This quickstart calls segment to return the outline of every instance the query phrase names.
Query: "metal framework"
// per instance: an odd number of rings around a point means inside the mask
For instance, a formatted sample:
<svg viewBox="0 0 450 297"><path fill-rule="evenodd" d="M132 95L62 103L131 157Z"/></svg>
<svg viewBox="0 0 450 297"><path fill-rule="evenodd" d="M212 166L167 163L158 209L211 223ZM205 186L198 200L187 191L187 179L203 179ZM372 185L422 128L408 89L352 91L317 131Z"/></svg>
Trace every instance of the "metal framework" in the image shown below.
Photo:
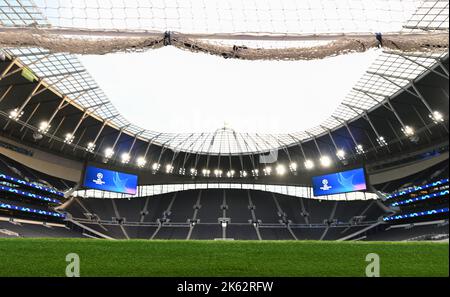
<svg viewBox="0 0 450 297"><path fill-rule="evenodd" d="M174 133L160 133L137 126L121 115L75 56L59 53L53 54L38 48L8 48L2 50L14 60L0 76L0 80L12 74L11 67L15 64L27 67L47 83L43 90L50 88L57 90L66 100L79 106L88 114L95 116L120 132L113 146L115 146L121 133L125 133L134 138L133 144L128 151L131 152L135 141L139 139L148 142L148 146L157 145L164 148L187 153L226 156L266 153L275 150L285 150L289 147L298 145L307 141L314 140L320 155L320 149L316 141L318 137L329 134L337 150L331 132L342 127L346 127L355 145L358 144L348 125L351 121L361 117L368 121L376 135L380 136L376 128L367 116L367 112L383 104L389 105L389 98L411 86L415 89L414 95L424 101L422 96L414 86L414 80L427 72L433 72L448 80L448 71L441 61L448 56L448 48L437 54L404 54L387 51L381 53L331 116L317 127L289 134L257 134L243 133L226 128L220 129L213 132L178 134ZM404 32L410 33L428 31L449 31L448 1L424 1L404 27ZM16 0L13 5L7 1L0 1L0 28L36 26L48 27L52 25L30 0ZM19 108L19 112L26 106L39 89L40 84ZM391 104L390 108L402 125L405 126ZM49 124L56 115L64 106L60 106L49 120ZM440 66L444 73L433 70L436 65ZM76 132L84 116L73 130ZM98 137L93 142L98 147L97 141ZM85 145L77 140L81 147ZM425 106L432 112L431 107Z"/></svg>

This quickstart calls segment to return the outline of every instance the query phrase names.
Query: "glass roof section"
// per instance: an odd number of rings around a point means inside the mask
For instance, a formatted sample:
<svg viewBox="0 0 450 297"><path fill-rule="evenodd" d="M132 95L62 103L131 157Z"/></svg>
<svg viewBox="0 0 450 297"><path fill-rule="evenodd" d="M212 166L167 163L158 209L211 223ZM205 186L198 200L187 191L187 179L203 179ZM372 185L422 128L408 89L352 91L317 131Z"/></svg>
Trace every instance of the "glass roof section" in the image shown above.
<svg viewBox="0 0 450 297"><path fill-rule="evenodd" d="M440 59L448 54L448 49L443 49L441 53L429 54L411 54L405 55L385 50L379 55L338 107L321 125L290 134L244 133L227 128L219 129L213 132L195 133L166 133L145 129L129 121L113 105L76 56L62 53L53 54L43 49L35 48L6 48L6 52L18 58L41 78L85 109L90 109L100 118L107 119L109 124L141 139L179 151L198 153L228 155L263 152L287 146L316 137L340 126L346 121L351 120L377 105L387 97L394 95L413 80L434 66ZM220 21L210 18L207 25L199 23L189 23L198 1L192 0L187 8L177 1L169 1L174 6L168 5L167 1L153 1L151 8L141 4L149 1L129 1L142 6L142 15L132 7L110 7L109 12L113 14L103 18L94 17L100 10L92 8L91 1L25 0L0 0L0 27L18 27L22 26L108 28L105 24L109 21L111 28L117 28L121 25L113 22L128 15L127 29L142 30L148 28L163 30L172 30L197 32L202 28L209 32L231 32L236 24L231 18L238 9L221 7L228 14L219 17ZM268 6L259 11L259 15L254 15L256 6L245 6L243 10L252 21L248 22L247 31L266 30L273 32L292 32L288 27L290 23L314 23L314 25L301 27L295 32L311 32L312 28L320 28L320 32L347 32L361 12L367 12L368 27L358 29L366 31L381 27L384 23L371 14L372 10L380 12L376 5L361 6L362 1L357 1L352 16L344 15L343 21L335 22L341 15L329 15L323 7L315 6L316 1L300 1L310 6L294 8L297 1L285 1L290 4L284 10ZM393 20L398 20L394 26L404 32L443 30L449 32L448 1L400 1L380 0L384 10L389 11ZM202 17L211 16L218 11L217 2ZM114 6L123 1L95 1L109 3ZM316 26L325 19L327 27ZM272 26L266 29L262 24L268 21ZM398 22L400 14L407 21ZM270 11L270 20L264 19ZM80 2L84 5L83 9L78 7ZM229 4L234 1L222 1ZM341 7L336 11L345 11Z"/></svg>

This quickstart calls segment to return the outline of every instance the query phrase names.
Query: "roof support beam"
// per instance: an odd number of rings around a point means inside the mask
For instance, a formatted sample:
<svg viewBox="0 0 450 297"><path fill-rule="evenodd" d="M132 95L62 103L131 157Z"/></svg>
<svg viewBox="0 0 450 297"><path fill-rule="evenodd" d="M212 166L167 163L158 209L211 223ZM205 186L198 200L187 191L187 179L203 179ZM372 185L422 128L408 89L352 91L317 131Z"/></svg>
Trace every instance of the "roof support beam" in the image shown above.
<svg viewBox="0 0 450 297"><path fill-rule="evenodd" d="M405 59L421 67L426 69L435 74L448 80L449 78L448 74L446 75L441 73L430 67L426 66L421 63L420 63L404 54L391 51L390 51L386 53L393 54L400 56ZM435 58L431 57L426 57L428 58L436 60ZM412 54L411 56L413 56ZM425 58L424 56L423 58Z"/></svg>
<svg viewBox="0 0 450 297"><path fill-rule="evenodd" d="M367 72L367 73L376 75L382 78L392 84L400 88L406 92L416 97L417 97L417 94L409 90L407 86L404 86L400 85L392 80L393 79L390 79L386 76L385 75L374 72ZM413 81L411 80L407 80L411 83L409 84L413 84Z"/></svg>
<svg viewBox="0 0 450 297"><path fill-rule="evenodd" d="M389 106L389 110L393 113L402 126L404 128L405 128L405 124L404 123L390 101L390 98L386 96L385 95L383 103L384 102ZM376 100L369 94L374 94L379 96L383 96L381 94L377 94L373 92L370 92L356 88L353 89L355 90L362 93L371 98L374 100Z"/></svg>
<svg viewBox="0 0 450 297"><path fill-rule="evenodd" d="M338 121L345 126L355 145L355 147L359 145L358 144L353 134L350 129L348 124L345 120L335 116L332 116L334 119Z"/></svg>
<svg viewBox="0 0 450 297"><path fill-rule="evenodd" d="M33 90L30 95L26 98L24 102L18 109L18 113L19 115L34 96L35 96L42 84L42 81L40 81Z"/></svg>
<svg viewBox="0 0 450 297"><path fill-rule="evenodd" d="M64 115L61 120L58 124L56 128L49 138L48 144L49 143L51 143L53 139L54 139L56 134L59 130L64 121L65 121L66 117Z"/></svg>
<svg viewBox="0 0 450 297"><path fill-rule="evenodd" d="M23 110L34 96L40 87L41 86L41 82L40 81L30 94L25 100L23 104L17 109L17 118L9 118L3 129L5 130L8 126L12 119L13 120L17 120L20 116L23 111Z"/></svg>
<svg viewBox="0 0 450 297"><path fill-rule="evenodd" d="M410 82L411 80L410 78L401 76L394 75L390 74L380 73L372 71L366 71L366 73L373 75L377 75L383 77L383 78L387 77L388 78L404 80Z"/></svg>
<svg viewBox="0 0 450 297"><path fill-rule="evenodd" d="M2 95L0 98L0 102L2 102L6 97L12 89L14 86L15 85L10 85L7 89Z"/></svg>
<svg viewBox="0 0 450 297"><path fill-rule="evenodd" d="M25 68L30 68L30 66L34 65L47 59L50 55L50 54L44 56L29 63L28 62L26 66L24 65L20 65L16 62L18 62L18 59L16 58L13 59L14 64L17 64L18 68L18 69L15 70L4 75L5 76L0 77L0 80L7 77L11 76L21 71Z"/></svg>
<svg viewBox="0 0 450 297"><path fill-rule="evenodd" d="M97 86L95 87L93 87L81 90L77 90L67 93L63 94L67 96L69 96L70 95L82 93L84 94L90 91L96 90L100 88Z"/></svg>
<svg viewBox="0 0 450 297"><path fill-rule="evenodd" d="M41 103L38 103L28 117L20 129L20 132L22 132L26 126L27 124L28 126L29 122L34 115L38 109L40 107ZM25 134L23 134L21 138L23 140Z"/></svg>
<svg viewBox="0 0 450 297"><path fill-rule="evenodd" d="M59 73L48 75L42 76L41 79L46 79L54 77L67 76L71 76L77 74L85 73L87 71L85 70L76 70L78 71L73 71L61 73Z"/></svg>
<svg viewBox="0 0 450 297"><path fill-rule="evenodd" d="M333 137L330 129L326 127L321 125L322 128L327 131L328 134L332 142L336 152L339 150Z"/></svg>
<svg viewBox="0 0 450 297"><path fill-rule="evenodd" d="M368 90L364 90L359 88L354 87L353 90L354 90L361 93L369 94L381 97L385 98L384 99L388 97L388 95Z"/></svg>
<svg viewBox="0 0 450 297"><path fill-rule="evenodd" d="M17 59L18 58L14 58L4 70L1 74L0 77L0 81L6 77L8 73L15 64Z"/></svg>
<svg viewBox="0 0 450 297"><path fill-rule="evenodd" d="M304 159L306 162L307 158L303 148L301 140L300 140L296 138L291 134L288 134L297 144L300 149Z"/></svg>
<svg viewBox="0 0 450 297"><path fill-rule="evenodd" d="M77 124L71 134L73 136L74 136L81 124L89 115L86 111L82 114L82 116L78 122L77 123Z"/></svg>
<svg viewBox="0 0 450 297"><path fill-rule="evenodd" d="M140 136L143 132L144 134L145 130L143 130L141 131L135 135L135 138L134 136L133 141L128 151L129 156L130 155L132 150L133 149L139 135Z"/></svg>
<svg viewBox="0 0 450 297"><path fill-rule="evenodd" d="M427 124L420 113L419 112L415 106L412 106L415 112L419 119L422 123L422 124L426 129L429 133L431 135L433 134L430 128L429 128Z"/></svg>
<svg viewBox="0 0 450 297"><path fill-rule="evenodd" d="M94 140L91 142L95 145L99 137L103 131L107 123L107 121L104 121L101 126L94 139Z"/></svg>
<svg viewBox="0 0 450 297"><path fill-rule="evenodd" d="M431 107L425 99L424 97L418 89L414 82L411 82L411 85L414 90L416 94L416 97L420 99L424 105L428 110L432 115L433 111Z"/></svg>
<svg viewBox="0 0 450 297"><path fill-rule="evenodd" d="M322 153L320 148L318 144L315 136L308 132L306 132L311 138L312 136L312 138L319 153L319 155L322 159Z"/></svg>
<svg viewBox="0 0 450 297"><path fill-rule="evenodd" d="M440 59L438 60L437 61L441 68L447 76L448 77L449 75L449 71L445 66Z"/></svg>
<svg viewBox="0 0 450 297"><path fill-rule="evenodd" d="M397 141L401 144L399 145L403 145L403 141L402 140L398 134L396 130L393 126L390 120L387 120L388 125L389 125L397 139Z"/></svg>

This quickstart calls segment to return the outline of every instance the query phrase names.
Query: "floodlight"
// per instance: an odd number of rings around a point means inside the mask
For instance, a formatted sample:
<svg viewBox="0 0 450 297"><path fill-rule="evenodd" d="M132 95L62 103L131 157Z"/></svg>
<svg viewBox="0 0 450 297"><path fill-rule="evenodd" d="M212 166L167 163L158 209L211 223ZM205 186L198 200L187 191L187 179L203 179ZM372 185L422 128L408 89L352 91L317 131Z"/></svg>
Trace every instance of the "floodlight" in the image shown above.
<svg viewBox="0 0 450 297"><path fill-rule="evenodd" d="M42 121L39 125L39 129L37 130L41 133L45 133L43 134L47 133L50 127L50 124L46 121Z"/></svg>
<svg viewBox="0 0 450 297"><path fill-rule="evenodd" d="M159 163L153 163L152 166L152 170L155 172L159 170L161 166Z"/></svg>
<svg viewBox="0 0 450 297"><path fill-rule="evenodd" d="M257 169L253 169L252 172L253 177L258 177L259 175L259 170Z"/></svg>
<svg viewBox="0 0 450 297"><path fill-rule="evenodd" d="M194 177L197 176L197 170L195 168L191 168L190 171L190 175Z"/></svg>
<svg viewBox="0 0 450 297"><path fill-rule="evenodd" d="M290 171L292 172L296 172L298 167L297 163L295 162L291 162L289 166Z"/></svg>
<svg viewBox="0 0 450 297"><path fill-rule="evenodd" d="M123 153L121 156L121 161L123 164L127 164L128 163L130 159L130 155L127 153Z"/></svg>
<svg viewBox="0 0 450 297"><path fill-rule="evenodd" d="M407 136L409 137L414 135L415 133L414 128L413 128L409 126L406 126L402 128L402 132Z"/></svg>
<svg viewBox="0 0 450 297"><path fill-rule="evenodd" d="M173 171L174 167L170 164L167 164L165 168L166 169L166 173L170 174L174 172Z"/></svg>
<svg viewBox="0 0 450 297"><path fill-rule="evenodd" d="M314 162L311 160L307 159L304 163L305 168L309 170L314 168Z"/></svg>
<svg viewBox="0 0 450 297"><path fill-rule="evenodd" d="M377 138L377 142L381 148L382 147L389 145L387 143L387 142L383 136L381 136Z"/></svg>
<svg viewBox="0 0 450 297"><path fill-rule="evenodd" d="M18 120L23 114L24 113L23 111L19 111L19 109L17 108L14 109L9 112L9 118L14 120Z"/></svg>
<svg viewBox="0 0 450 297"><path fill-rule="evenodd" d="M284 165L280 164L278 165L277 165L276 169L276 173L281 176L285 174L286 172L286 167Z"/></svg>
<svg viewBox="0 0 450 297"><path fill-rule="evenodd" d="M268 166L264 168L263 171L265 176L270 176L272 171L272 168L269 166Z"/></svg>
<svg viewBox="0 0 450 297"><path fill-rule="evenodd" d="M93 152L96 146L94 142L90 142L87 144L86 151L91 152Z"/></svg>
<svg viewBox="0 0 450 297"><path fill-rule="evenodd" d="M363 145L359 144L358 143L355 147L356 153L359 154L364 154L365 152Z"/></svg>
<svg viewBox="0 0 450 297"><path fill-rule="evenodd" d="M345 152L343 149L339 149L338 151L337 149L336 155L338 158L338 159L342 161L343 160L345 160L346 153Z"/></svg>
<svg viewBox="0 0 450 297"><path fill-rule="evenodd" d="M227 177L229 178L233 178L235 175L235 171L233 170L229 170L227 173Z"/></svg>
<svg viewBox="0 0 450 297"><path fill-rule="evenodd" d="M64 142L70 144L72 143L74 139L74 135L70 134L72 133L67 133L65 136Z"/></svg>
<svg viewBox="0 0 450 297"><path fill-rule="evenodd" d="M114 148L106 148L105 151L105 156L107 159L111 158L114 154L115 153L113 149Z"/></svg>
<svg viewBox="0 0 450 297"><path fill-rule="evenodd" d="M248 174L245 170L241 170L243 171L240 171L240 177L243 177L244 178L248 176Z"/></svg>
<svg viewBox="0 0 450 297"><path fill-rule="evenodd" d="M147 162L146 159L142 156L141 156L137 158L136 161L137 166L141 168L145 166Z"/></svg>
<svg viewBox="0 0 450 297"><path fill-rule="evenodd" d="M320 158L320 162L323 168L324 167L330 167L332 163L332 159L329 156L325 155Z"/></svg>
<svg viewBox="0 0 450 297"><path fill-rule="evenodd" d="M441 122L444 122L444 116L438 111L433 111L429 116L433 121L433 122L437 124Z"/></svg>
<svg viewBox="0 0 450 297"><path fill-rule="evenodd" d="M214 175L217 177L222 177L223 171L219 169L215 169L214 171Z"/></svg>

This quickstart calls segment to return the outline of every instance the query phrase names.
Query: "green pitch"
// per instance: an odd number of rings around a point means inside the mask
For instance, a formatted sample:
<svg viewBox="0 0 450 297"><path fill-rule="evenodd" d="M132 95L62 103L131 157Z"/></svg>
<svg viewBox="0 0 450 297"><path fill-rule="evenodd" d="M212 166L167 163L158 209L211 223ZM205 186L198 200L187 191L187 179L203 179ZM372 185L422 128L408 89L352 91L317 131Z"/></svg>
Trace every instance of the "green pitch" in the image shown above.
<svg viewBox="0 0 450 297"><path fill-rule="evenodd" d="M368 264L365 260L367 254L376 252L380 257L380 268L381 276L449 276L449 243L398 243L290 241L239 241L231 242L209 241L115 241L80 239L0 239L0 276L65 276L66 262L66 254L75 253L79 254L81 276L365 276L365 269Z"/></svg>

